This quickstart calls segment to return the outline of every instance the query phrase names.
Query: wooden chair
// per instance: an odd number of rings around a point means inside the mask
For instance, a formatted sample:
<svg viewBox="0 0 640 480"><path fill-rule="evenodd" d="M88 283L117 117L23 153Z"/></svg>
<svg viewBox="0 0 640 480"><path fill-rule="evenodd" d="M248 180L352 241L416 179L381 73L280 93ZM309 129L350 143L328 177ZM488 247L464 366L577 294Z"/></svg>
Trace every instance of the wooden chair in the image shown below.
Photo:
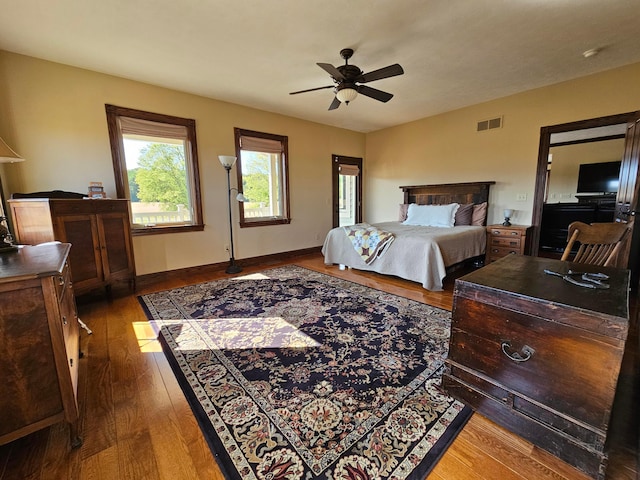
<svg viewBox="0 0 640 480"><path fill-rule="evenodd" d="M596 223L588 224L577 221L569 224L568 238L568 242L561 259L562 261L569 260L570 255L575 242L579 242L579 246L574 258L570 260L577 263L582 263L603 266L614 266L615 259L617 254L621 249L623 241L629 230L627 224L614 222L606 223Z"/></svg>

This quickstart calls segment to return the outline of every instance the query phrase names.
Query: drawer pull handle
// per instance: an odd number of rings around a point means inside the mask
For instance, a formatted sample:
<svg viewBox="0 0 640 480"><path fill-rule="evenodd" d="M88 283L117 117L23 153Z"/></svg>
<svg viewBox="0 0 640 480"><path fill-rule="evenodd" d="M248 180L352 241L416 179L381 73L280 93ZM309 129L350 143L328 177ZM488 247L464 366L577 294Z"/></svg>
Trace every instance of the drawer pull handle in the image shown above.
<svg viewBox="0 0 640 480"><path fill-rule="evenodd" d="M535 352L535 350L527 345L524 345L522 349L522 353L517 352L509 353L508 349L510 349L511 345L509 341L504 341L501 345L502 351L508 358L515 362L521 363L529 360Z"/></svg>

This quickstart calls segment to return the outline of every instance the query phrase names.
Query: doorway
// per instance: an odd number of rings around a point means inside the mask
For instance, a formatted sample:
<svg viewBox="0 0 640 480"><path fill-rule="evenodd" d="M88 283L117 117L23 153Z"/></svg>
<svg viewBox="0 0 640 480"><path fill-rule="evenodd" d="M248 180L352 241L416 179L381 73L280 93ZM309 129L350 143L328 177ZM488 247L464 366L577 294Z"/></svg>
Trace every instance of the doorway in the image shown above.
<svg viewBox="0 0 640 480"><path fill-rule="evenodd" d="M342 156L333 154L332 157L332 183L333 227L337 227L357 224L362 222L362 158Z"/></svg>
<svg viewBox="0 0 640 480"><path fill-rule="evenodd" d="M547 177L540 229L540 245L537 255L560 259L567 242L569 224L574 221L580 221L588 224L614 221L615 202L619 186L621 160L624 154L626 123L608 127L591 129L563 134L552 134L547 165Z"/></svg>
<svg viewBox="0 0 640 480"><path fill-rule="evenodd" d="M623 147L619 177L619 186L611 206L612 216L611 221L628 223L632 230L631 241L626 242L627 247L622 257L621 267L630 268L632 272L632 284L637 285L640 274L637 263L640 256L640 223L636 224L634 220L639 198L638 166L640 154L640 111L544 127L541 128L538 164L532 218L534 229L532 240L532 252L539 252L544 208L551 193L549 189L549 171L553 172L553 159L549 170L549 154L554 152L553 147L573 144L577 145L595 140L610 142L622 137Z"/></svg>

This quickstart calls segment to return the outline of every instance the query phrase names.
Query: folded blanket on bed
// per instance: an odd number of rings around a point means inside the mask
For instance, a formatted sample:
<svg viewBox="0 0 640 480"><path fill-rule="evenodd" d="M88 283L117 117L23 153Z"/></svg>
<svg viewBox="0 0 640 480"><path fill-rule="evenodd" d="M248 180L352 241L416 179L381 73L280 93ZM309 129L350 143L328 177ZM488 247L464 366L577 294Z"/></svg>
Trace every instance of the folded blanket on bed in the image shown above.
<svg viewBox="0 0 640 480"><path fill-rule="evenodd" d="M394 235L389 232L381 230L366 223L363 223L354 225L342 227L351 242L355 250L366 264L371 264L377 258L381 257L394 239Z"/></svg>

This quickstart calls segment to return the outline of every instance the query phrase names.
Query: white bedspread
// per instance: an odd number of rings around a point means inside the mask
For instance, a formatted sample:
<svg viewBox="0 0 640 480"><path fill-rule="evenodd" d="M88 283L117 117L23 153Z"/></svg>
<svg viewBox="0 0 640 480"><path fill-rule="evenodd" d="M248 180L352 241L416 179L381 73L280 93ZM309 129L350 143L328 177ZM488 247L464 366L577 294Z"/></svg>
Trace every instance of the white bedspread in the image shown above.
<svg viewBox="0 0 640 480"><path fill-rule="evenodd" d="M427 290L438 291L443 289L442 282L446 274L446 268L462 261L485 253L486 243L486 228L478 226L458 226L450 228L415 226L403 225L399 222L385 222L374 225L377 227L395 234L395 239L386 252L384 256L367 265L358 254L342 228L334 228L327 235L322 250L325 264L341 264L357 269L392 275L421 283Z"/></svg>

